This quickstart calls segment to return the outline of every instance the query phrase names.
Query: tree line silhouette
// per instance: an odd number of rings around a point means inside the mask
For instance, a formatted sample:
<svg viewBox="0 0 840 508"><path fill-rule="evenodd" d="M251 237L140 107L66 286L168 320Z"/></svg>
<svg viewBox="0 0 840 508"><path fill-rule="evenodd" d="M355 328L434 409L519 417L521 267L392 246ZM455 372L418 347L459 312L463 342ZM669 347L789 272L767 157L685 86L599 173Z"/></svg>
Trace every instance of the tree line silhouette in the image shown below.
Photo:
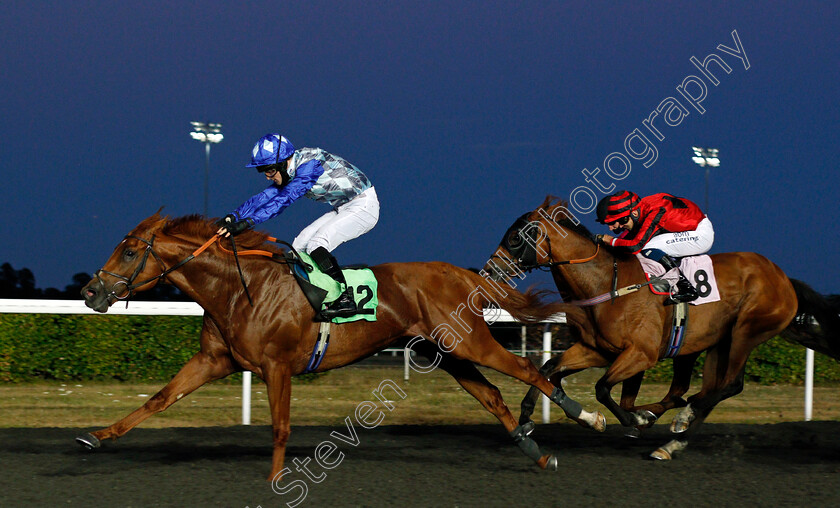
<svg viewBox="0 0 840 508"><path fill-rule="evenodd" d="M62 290L51 288L42 289L36 287L36 280L32 271L26 267L19 270L14 269L9 262L0 265L0 298L9 299L45 299L78 300L82 299L80 291L91 279L91 274L80 272L72 276L72 282ZM173 286L166 284L157 284L153 289L137 294L131 299L137 301L189 301L189 299Z"/></svg>

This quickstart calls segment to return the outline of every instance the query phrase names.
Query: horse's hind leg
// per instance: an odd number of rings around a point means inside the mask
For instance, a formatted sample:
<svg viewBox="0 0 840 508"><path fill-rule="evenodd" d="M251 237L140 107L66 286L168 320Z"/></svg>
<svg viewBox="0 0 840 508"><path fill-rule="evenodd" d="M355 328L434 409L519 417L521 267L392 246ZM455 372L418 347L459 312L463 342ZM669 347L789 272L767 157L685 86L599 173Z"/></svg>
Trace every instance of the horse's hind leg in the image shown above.
<svg viewBox="0 0 840 508"><path fill-rule="evenodd" d="M537 400L540 394L539 390L535 387L531 386L526 395L521 402L520 407L520 413L519 422L521 425L532 424L531 417L534 412ZM555 386L559 386L562 381L562 376L552 378L559 370L558 366L561 356L554 356L547 361L539 370L540 374L548 378Z"/></svg>
<svg viewBox="0 0 840 508"><path fill-rule="evenodd" d="M591 413L584 410L578 402L568 397L561 386L554 387L537 369L529 359L514 355L503 348L492 336L483 321L476 324L475 329L469 340L463 340L450 352L454 357L467 360L495 370L535 387L561 408L572 418L598 430L604 430L606 423L605 417L598 411Z"/></svg>
<svg viewBox="0 0 840 508"><path fill-rule="evenodd" d="M495 416L504 426L524 454L533 460L543 469L557 469L557 461L554 456L541 454L538 445L529 437L523 427L517 425L516 421L506 405L497 387L488 381L478 370L473 363L463 359L457 359L448 354L443 354L440 358L439 366L455 378L461 386L481 403L483 407ZM431 342L421 342L413 348L433 361L439 351Z"/></svg>
<svg viewBox="0 0 840 508"><path fill-rule="evenodd" d="M671 430L680 436L651 453L651 457L660 460L670 460L674 453L687 447L689 440L698 430L706 418L718 403L741 392L744 386L745 364L750 352L757 346L776 335L778 330L758 334L744 338L743 331L736 328L731 340L722 340L707 352L704 366L703 385L701 392L691 398L689 403L675 418L671 425Z"/></svg>
<svg viewBox="0 0 840 508"><path fill-rule="evenodd" d="M210 381L225 377L238 369L225 349L221 347L211 347L217 343L210 336L206 322L202 330L202 351L194 355L181 369L165 387L152 397L142 406L134 411L126 417L104 429L80 436L76 439L79 444L91 448L95 448L99 446L101 440L108 439L115 439L123 435L149 417L164 410L184 396Z"/></svg>

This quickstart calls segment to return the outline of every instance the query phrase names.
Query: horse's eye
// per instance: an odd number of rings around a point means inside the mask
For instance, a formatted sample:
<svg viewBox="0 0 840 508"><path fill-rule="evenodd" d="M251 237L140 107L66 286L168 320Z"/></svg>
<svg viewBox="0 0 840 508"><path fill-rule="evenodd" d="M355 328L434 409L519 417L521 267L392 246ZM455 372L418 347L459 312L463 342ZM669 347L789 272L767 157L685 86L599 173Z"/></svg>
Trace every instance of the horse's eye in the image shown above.
<svg viewBox="0 0 840 508"><path fill-rule="evenodd" d="M522 239L519 233L520 232L514 232L510 235L509 239L509 243L511 246L515 246L519 245L522 241Z"/></svg>
<svg viewBox="0 0 840 508"><path fill-rule="evenodd" d="M126 249L124 252L124 257L129 260L133 259L135 257L136 253L137 252L131 249Z"/></svg>

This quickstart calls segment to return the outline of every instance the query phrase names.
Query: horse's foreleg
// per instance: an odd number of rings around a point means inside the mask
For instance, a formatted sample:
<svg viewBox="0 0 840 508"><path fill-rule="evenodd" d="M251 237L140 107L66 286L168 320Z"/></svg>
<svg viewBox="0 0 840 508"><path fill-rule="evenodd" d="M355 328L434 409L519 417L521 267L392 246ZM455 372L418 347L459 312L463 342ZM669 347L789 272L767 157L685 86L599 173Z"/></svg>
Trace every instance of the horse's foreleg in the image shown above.
<svg viewBox="0 0 840 508"><path fill-rule="evenodd" d="M605 430L605 418L598 412L590 413L583 410L578 403L569 398L562 390L562 379L568 376L590 367L599 367L608 365L608 360L598 352L582 342L577 342L559 357L552 358L540 369L540 373L549 379L552 384L562 393L562 402L561 407L567 416L583 426L595 429L599 432ZM519 422L524 425L528 424L533 425L530 421L537 399L540 393L537 387L532 386L522 403L522 411Z"/></svg>
<svg viewBox="0 0 840 508"><path fill-rule="evenodd" d="M290 433L291 367L284 363L273 363L266 368L263 368L267 389L273 428L273 453L271 474L267 480L276 482L280 481L288 469L284 469L284 463L286 446Z"/></svg>
<svg viewBox="0 0 840 508"><path fill-rule="evenodd" d="M630 427L642 423L636 414L629 412L614 401L610 394L612 388L617 384L635 376L647 369L656 363L656 358L639 349L631 347L623 351L612 364L604 375L595 385L596 399L607 407L618 419L621 425Z"/></svg>
<svg viewBox="0 0 840 508"><path fill-rule="evenodd" d="M673 359L673 366L674 376L668 392L661 401L656 403L643 405L627 409L638 413L649 412L656 418L645 425L639 426L642 428L652 425L662 414L672 409L685 407L688 402L682 397L689 389L693 372L693 368L700 353L698 353L678 357Z"/></svg>
<svg viewBox="0 0 840 508"><path fill-rule="evenodd" d="M149 417L164 410L184 396L210 381L222 378L238 369L228 355L214 356L200 352L190 359L165 387L152 397L142 406L121 420L106 428L78 438L79 443L92 448L98 447L100 441L106 439L115 439L123 435Z"/></svg>

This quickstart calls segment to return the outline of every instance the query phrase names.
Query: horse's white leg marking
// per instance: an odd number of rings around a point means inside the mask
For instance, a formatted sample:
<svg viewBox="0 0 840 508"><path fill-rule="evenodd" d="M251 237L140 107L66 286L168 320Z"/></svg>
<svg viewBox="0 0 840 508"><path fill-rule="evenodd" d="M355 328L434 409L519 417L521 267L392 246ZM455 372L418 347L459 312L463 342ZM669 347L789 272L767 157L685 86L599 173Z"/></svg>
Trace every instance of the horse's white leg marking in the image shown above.
<svg viewBox="0 0 840 508"><path fill-rule="evenodd" d="M688 441L673 440L651 453L650 457L657 460L672 460L673 454L686 448L688 444Z"/></svg>
<svg viewBox="0 0 840 508"><path fill-rule="evenodd" d="M696 418L694 411L689 403L682 411L677 414L671 424L670 430L674 433L680 433L684 432L688 429L690 424Z"/></svg>
<svg viewBox="0 0 840 508"><path fill-rule="evenodd" d="M586 422L589 426L598 432L604 432L606 425L606 421L605 417L601 412L597 411L593 413L585 410L582 410L579 417L582 421Z"/></svg>

